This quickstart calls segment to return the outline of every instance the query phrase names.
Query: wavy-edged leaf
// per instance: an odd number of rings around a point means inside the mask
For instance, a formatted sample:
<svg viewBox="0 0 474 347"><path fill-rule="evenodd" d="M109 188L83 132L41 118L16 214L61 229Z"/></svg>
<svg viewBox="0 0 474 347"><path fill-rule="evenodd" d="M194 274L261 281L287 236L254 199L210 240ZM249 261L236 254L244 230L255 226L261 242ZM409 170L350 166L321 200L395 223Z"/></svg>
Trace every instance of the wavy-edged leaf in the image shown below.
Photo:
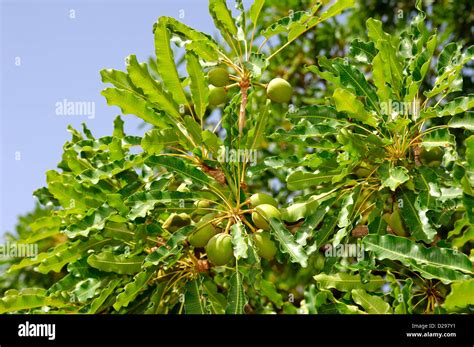
<svg viewBox="0 0 474 347"><path fill-rule="evenodd" d="M337 289L338 291L345 292L351 291L355 289L362 289L368 291L380 291L382 287L386 282L386 280L380 276L370 275L368 282L363 282L359 274L354 275L340 272L341 273L332 274L330 275L323 273L313 276L319 286L322 288L330 289L331 288Z"/></svg>
<svg viewBox="0 0 474 347"><path fill-rule="evenodd" d="M206 198L208 199L213 196L207 192L175 192L171 191L169 192L156 189L157 190L143 191L134 194L129 197L126 202L131 208L128 219L133 220L139 217L145 217L149 211L153 209L159 202L165 204L175 201L173 202L196 200L202 198Z"/></svg>
<svg viewBox="0 0 474 347"><path fill-rule="evenodd" d="M173 99L170 93L164 90L160 83L151 76L145 63L139 63L135 55L130 55L126 60L127 70L131 80L135 86L141 89L149 101L158 109L178 119L180 118L179 106Z"/></svg>
<svg viewBox="0 0 474 347"><path fill-rule="evenodd" d="M247 301L244 290L243 285L243 276L238 270L230 277L229 282L230 287L227 300L228 302L225 313L228 314L244 314L244 307Z"/></svg>
<svg viewBox="0 0 474 347"><path fill-rule="evenodd" d="M238 222L232 226L231 229L231 233L233 246L233 250L235 258L238 260L242 258L247 258L247 254L248 248L246 240L245 241L246 236L245 229L242 223Z"/></svg>
<svg viewBox="0 0 474 347"><path fill-rule="evenodd" d="M421 145L426 148L430 149L434 147L444 147L455 146L455 136L450 133L448 129L442 128L441 129L437 129L429 132L423 135Z"/></svg>
<svg viewBox="0 0 474 347"><path fill-rule="evenodd" d="M364 123L374 127L377 125L377 121L374 116L366 111L362 102L355 97L357 96L345 89L338 88L333 92L333 97L337 111L340 112L346 112L350 114L350 117L358 120Z"/></svg>
<svg viewBox="0 0 474 347"><path fill-rule="evenodd" d="M369 314L386 314L391 313L391 309L389 304L382 299L381 297L373 295L369 295L365 290L361 289L353 289L351 293L354 301L355 302L366 310Z"/></svg>
<svg viewBox="0 0 474 347"><path fill-rule="evenodd" d="M433 247L428 248L407 238L388 234L386 235L368 235L364 237L363 242L367 250L373 251L378 259L387 259L399 261L409 268L414 262L422 266L429 266L433 269L444 269L468 273L472 273L472 265L468 257L464 254L452 249Z"/></svg>
<svg viewBox="0 0 474 347"><path fill-rule="evenodd" d="M238 30L233 17L231 13L226 4L226 0L209 0L209 12L213 19L214 23L216 27L221 33L222 37L232 46L232 38L236 38Z"/></svg>
<svg viewBox="0 0 474 347"><path fill-rule="evenodd" d="M170 93L177 105L188 105L188 101L184 92L174 59L174 55L171 47L170 32L167 26L167 20L160 18L154 27L155 51L158 72L168 93Z"/></svg>
<svg viewBox="0 0 474 347"><path fill-rule="evenodd" d="M197 55L192 51L188 49L186 52L185 56L187 64L186 63L186 68L190 78L191 83L190 84L191 95L194 105L194 110L199 119L202 119L205 113L208 104L209 90L205 77L203 69L200 63Z"/></svg>
<svg viewBox="0 0 474 347"><path fill-rule="evenodd" d="M357 62L370 64L376 55L377 53L375 46L373 42L365 42L359 39L353 39L350 44L349 53Z"/></svg>
<svg viewBox="0 0 474 347"><path fill-rule="evenodd" d="M155 267L151 267L141 272L134 276L132 281L125 285L124 290L117 296L116 301L113 305L114 308L117 312L121 307L126 307L147 287L149 281L155 273Z"/></svg>
<svg viewBox="0 0 474 347"><path fill-rule="evenodd" d="M114 88L106 88L101 93L106 99L109 106L118 106L123 114L130 114L135 115L144 120L144 121L160 128L166 127L167 123L152 109L152 104L140 97L128 91Z"/></svg>
<svg viewBox="0 0 474 347"><path fill-rule="evenodd" d="M168 240L165 245L160 246L153 252L148 255L145 260L145 266L156 265L160 264L162 262L167 261L167 266L171 266L176 259L170 260L169 258L177 256L182 248L182 243L186 240L188 235L194 230L194 226L190 225L182 228L175 232L173 234Z"/></svg>
<svg viewBox="0 0 474 347"><path fill-rule="evenodd" d="M114 273L131 275L135 274L141 270L141 266L146 256L128 256L124 254L116 255L109 251L104 251L97 254L90 255L87 259L87 263L92 267L102 271L109 272L114 272Z"/></svg>
<svg viewBox="0 0 474 347"><path fill-rule="evenodd" d="M203 290L200 277L186 283L185 298L185 310L186 314L206 314L207 312L206 306L204 301Z"/></svg>
<svg viewBox="0 0 474 347"><path fill-rule="evenodd" d="M474 131L474 113L472 112L468 112L461 116L455 116L449 120L448 125L451 128L459 128L466 129L470 131Z"/></svg>
<svg viewBox="0 0 474 347"><path fill-rule="evenodd" d="M46 296L46 290L41 288L28 288L30 289L25 289L20 292L16 290L10 290L6 292L2 298L0 298L0 315L8 312L14 312L47 306L63 306L64 304L62 301Z"/></svg>
<svg viewBox="0 0 474 347"><path fill-rule="evenodd" d="M151 156L144 162L148 165L152 167L164 167L170 171L170 172L177 173L185 177L191 178L194 182L199 183L203 185L213 185L213 182L210 177L195 167L189 164L178 158L166 156Z"/></svg>
<svg viewBox="0 0 474 347"><path fill-rule="evenodd" d="M299 263L302 267L306 267L307 265L308 256L305 252L302 246L296 242L293 236L285 227L282 222L272 217L269 222L271 226L272 232L275 238L278 242L281 250L289 255L292 262Z"/></svg>
<svg viewBox="0 0 474 347"><path fill-rule="evenodd" d="M378 171L382 183L382 187L389 187L393 192L402 184L409 180L410 178L408 170L402 166L392 167L389 163L385 162L387 163L382 164Z"/></svg>
<svg viewBox="0 0 474 347"><path fill-rule="evenodd" d="M470 305L474 305L474 279L468 279L470 280L456 282L451 285L451 290L444 302L443 307L448 310L453 311L464 308Z"/></svg>
<svg viewBox="0 0 474 347"><path fill-rule="evenodd" d="M213 314L224 314L227 306L227 299L223 294L218 292L217 285L211 280L203 281L203 286L204 294L206 295L209 309Z"/></svg>
<svg viewBox="0 0 474 347"><path fill-rule="evenodd" d="M38 272L45 274L51 271L58 272L67 264L71 263L85 256L87 251L99 248L99 247L103 246L111 241L110 239L101 239L91 238L86 241L82 241L70 242L66 244L65 243L66 247L46 258L42 261L38 267Z"/></svg>
<svg viewBox="0 0 474 347"><path fill-rule="evenodd" d="M87 313L90 314L94 314L98 312L103 306L107 300L111 297L118 285L122 282L122 278L117 278L115 279L109 280L109 281L106 287L101 290L99 296L92 301L90 305L89 309Z"/></svg>

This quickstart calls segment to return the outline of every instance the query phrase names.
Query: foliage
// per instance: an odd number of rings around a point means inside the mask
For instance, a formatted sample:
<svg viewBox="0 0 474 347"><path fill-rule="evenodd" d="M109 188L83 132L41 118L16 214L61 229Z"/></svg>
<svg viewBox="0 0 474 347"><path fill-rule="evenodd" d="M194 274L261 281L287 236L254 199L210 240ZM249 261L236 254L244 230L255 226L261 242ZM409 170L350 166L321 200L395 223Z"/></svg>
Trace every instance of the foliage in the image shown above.
<svg viewBox="0 0 474 347"><path fill-rule="evenodd" d="M430 30L419 1L416 6L417 14L400 34L385 33L382 22L372 18L366 21L367 37L353 38L345 58L327 51L316 59L303 48L315 33L341 28L333 18L354 6L352 0L339 0L328 6L327 0L268 24L269 5L257 0L246 12L241 1L236 0L236 11L231 11L224 0L209 0L209 11L221 36L218 41L169 17L160 17L153 27L156 57L146 64L132 55L126 59L126 71L101 70L102 82L110 84L102 93L109 105L120 107L121 113L135 115L153 127L141 137L125 135L121 115L116 118L112 135L96 139L85 124L82 133L70 127L72 139L66 143L58 169L47 172L47 186L34 192L45 208L27 222L31 231L20 233L19 242L30 243L66 236L65 241L52 244L35 258L27 258L10 266L9 275L35 270L44 275L66 272L46 289L24 288L6 292L0 303L0 312L35 312L76 313L372 313L471 312L473 303L468 294L473 282L473 117L469 111L474 105L474 96L462 94L462 68L473 59L474 49L455 42L446 43ZM277 75L289 80L294 92L287 106L287 95L267 98L266 87ZM219 259L219 267L212 263L205 247L193 247L189 241L198 234L212 245L213 259ZM280 190L264 203L253 206L251 194ZM284 75L276 71L297 51ZM182 52L186 75L178 66L177 52ZM254 235L262 235L257 224L270 232L256 241ZM217 87L223 99L210 101ZM214 75L217 86L209 86L208 73ZM304 88L306 75L316 82Z"/></svg>

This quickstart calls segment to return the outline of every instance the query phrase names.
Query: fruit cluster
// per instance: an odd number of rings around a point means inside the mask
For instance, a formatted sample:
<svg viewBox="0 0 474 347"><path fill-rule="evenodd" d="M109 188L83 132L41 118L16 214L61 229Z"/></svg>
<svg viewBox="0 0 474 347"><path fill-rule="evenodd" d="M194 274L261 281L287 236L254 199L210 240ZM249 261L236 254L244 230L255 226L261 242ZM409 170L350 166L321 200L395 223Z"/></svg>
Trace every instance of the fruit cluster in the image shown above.
<svg viewBox="0 0 474 347"><path fill-rule="evenodd" d="M231 235L224 230L222 223L222 219L218 218L216 213L207 213L212 207L212 202L208 200L195 201L195 209L192 217L185 213L172 213L161 226L169 232L174 232L185 226L193 225L194 229L188 237L189 244L196 249L200 249L204 248L208 259L211 263L217 266L225 265L229 263L234 259L233 244ZM271 236L269 222L271 218L281 219L281 215L279 210L277 201L269 195L262 193L258 193L251 196L248 201L252 209L248 212L252 212L251 219L256 227L251 237L254 246L259 256L267 260L272 260L277 252L277 247Z"/></svg>
<svg viewBox="0 0 474 347"><path fill-rule="evenodd" d="M208 102L211 107L216 107L227 102L228 98L228 89L234 86L238 86L238 83L231 84L232 80L239 80L230 75L226 68L222 66L212 68L208 72L208 80L210 84L209 89L209 95ZM293 90L291 85L283 78L273 78L266 86L266 93L268 98L274 102L279 103L288 103L291 98Z"/></svg>

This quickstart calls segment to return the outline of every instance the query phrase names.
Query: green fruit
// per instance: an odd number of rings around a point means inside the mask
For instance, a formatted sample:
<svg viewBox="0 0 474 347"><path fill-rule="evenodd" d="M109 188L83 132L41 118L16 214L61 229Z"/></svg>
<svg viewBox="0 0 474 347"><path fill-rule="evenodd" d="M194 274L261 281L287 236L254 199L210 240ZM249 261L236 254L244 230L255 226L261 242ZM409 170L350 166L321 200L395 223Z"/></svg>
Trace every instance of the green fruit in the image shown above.
<svg viewBox="0 0 474 347"><path fill-rule="evenodd" d="M222 104L226 102L227 100L227 93L225 89L221 87L215 87L211 85L212 86L209 86L210 91L209 93L209 97L208 101L210 106L214 106L214 107Z"/></svg>
<svg viewBox="0 0 474 347"><path fill-rule="evenodd" d="M316 257L314 261L314 269L318 271L322 271L324 269L325 263L325 256L320 253L317 253Z"/></svg>
<svg viewBox="0 0 474 347"><path fill-rule="evenodd" d="M257 249L257 252L259 256L267 260L273 259L277 251L277 248L275 244L271 239L269 232L261 231L253 234L253 240Z"/></svg>
<svg viewBox="0 0 474 347"><path fill-rule="evenodd" d="M191 217L185 213L175 214L177 213L172 213L165 221L162 225L163 229L173 232L183 227L191 224Z"/></svg>
<svg viewBox="0 0 474 347"><path fill-rule="evenodd" d="M359 165L355 171L356 176L360 178L364 178L368 176L372 171L369 169L364 167L360 167Z"/></svg>
<svg viewBox="0 0 474 347"><path fill-rule="evenodd" d="M205 200L199 200L194 203L194 204L196 207L195 211L194 212L195 214L199 214L200 215L205 214L210 211L208 209L212 204L213 203L209 200L207 200L203 199Z"/></svg>
<svg viewBox="0 0 474 347"><path fill-rule="evenodd" d="M211 238L218 233L218 231L213 224L209 223L215 215L213 214L208 214L203 217L195 226L195 230L193 232L189 237L189 243L193 246L197 248L201 248L205 246Z"/></svg>
<svg viewBox="0 0 474 347"><path fill-rule="evenodd" d="M208 72L208 79L210 84L217 87L222 87L229 84L230 83L229 74L227 70L225 68L221 67L217 67L212 69Z"/></svg>
<svg viewBox="0 0 474 347"><path fill-rule="evenodd" d="M280 211L274 206L269 204L262 204L255 208L256 211L252 213L252 219L255 225L259 228L265 230L269 230L270 228L268 221L271 218L275 218L280 219L281 215Z"/></svg>
<svg viewBox="0 0 474 347"><path fill-rule="evenodd" d="M220 233L213 236L209 241L206 246L206 250L208 258L210 262L217 266L221 266L226 264L230 262L234 256L233 251L232 239L230 235L224 233Z"/></svg>
<svg viewBox="0 0 474 347"><path fill-rule="evenodd" d="M394 233L399 236L407 236L400 213L400 212L398 207L394 207L392 214L384 214L383 218L388 224Z"/></svg>
<svg viewBox="0 0 474 347"><path fill-rule="evenodd" d="M269 83L267 87L267 97L271 100L278 103L286 103L290 101L293 92L292 87L287 81L281 78L273 78Z"/></svg>
<svg viewBox="0 0 474 347"><path fill-rule="evenodd" d="M264 204L268 204L274 206L274 207L278 207L278 202L271 196L267 194L263 193L255 193L257 194L253 194L250 198L250 202L253 208L254 207Z"/></svg>

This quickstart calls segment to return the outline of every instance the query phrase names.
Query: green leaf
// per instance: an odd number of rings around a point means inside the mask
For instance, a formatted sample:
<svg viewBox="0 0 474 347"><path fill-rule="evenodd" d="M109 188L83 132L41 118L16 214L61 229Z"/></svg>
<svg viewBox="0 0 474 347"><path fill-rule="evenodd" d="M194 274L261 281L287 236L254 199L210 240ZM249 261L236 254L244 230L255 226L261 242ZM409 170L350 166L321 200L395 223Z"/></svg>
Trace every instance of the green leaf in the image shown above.
<svg viewBox="0 0 474 347"><path fill-rule="evenodd" d="M214 21L215 25L220 31L223 38L227 40L229 34L233 37L237 37L237 27L229 9L227 7L225 0L209 0L209 11Z"/></svg>
<svg viewBox="0 0 474 347"><path fill-rule="evenodd" d="M450 134L449 129L441 128L427 133L423 136L421 144L424 148L430 149L434 147L444 147L455 146L455 139L454 135Z"/></svg>
<svg viewBox="0 0 474 347"><path fill-rule="evenodd" d="M331 182L333 178L337 176L340 173L323 172L317 171L313 173L311 172L295 171L287 176L287 188L291 191L300 190L321 184Z"/></svg>
<svg viewBox="0 0 474 347"><path fill-rule="evenodd" d="M452 100L443 105L439 106L435 108L431 107L429 108L421 114L421 118L428 118L449 116L453 116L460 113L463 113L474 107L474 95L469 95L467 96L459 97Z"/></svg>
<svg viewBox="0 0 474 347"><path fill-rule="evenodd" d="M394 192L397 188L397 187L406 182L410 179L409 173L407 169L403 166L393 167L388 163L384 163L378 170L382 183L382 187L389 187Z"/></svg>
<svg viewBox="0 0 474 347"><path fill-rule="evenodd" d="M316 211L308 216L305 220L303 224L299 227L295 235L295 239L298 244L305 246L308 238L313 237L315 233L315 229L322 221L327 212L329 212L331 206L334 202L334 198L330 199L330 200L317 205Z"/></svg>
<svg viewBox="0 0 474 347"><path fill-rule="evenodd" d="M141 142L141 145L144 151L145 151L149 154L160 154L164 148L177 145L180 141L178 133L173 129L168 128L166 129L152 129L146 132Z"/></svg>
<svg viewBox="0 0 474 347"><path fill-rule="evenodd" d="M155 49L158 73L162 79L163 83L167 90L172 96L173 100L179 105L187 105L188 103L185 93L181 84L181 81L175 64L173 52L170 43L170 32L167 27L167 23L165 19L160 18L154 27Z"/></svg>
<svg viewBox="0 0 474 347"><path fill-rule="evenodd" d="M87 259L87 263L92 267L102 271L108 272L112 272L120 274L125 274L130 275L135 274L141 270L141 266L145 257L143 256L136 256L128 257L124 254L116 255L109 251L105 251L98 254L94 254L90 255Z"/></svg>
<svg viewBox="0 0 474 347"><path fill-rule="evenodd" d="M153 265L157 265L163 262L167 261L167 265L170 266L172 265L172 261L170 261L170 258L178 255L182 247L183 242L187 239L188 235L194 230L194 226L190 225L182 228L172 234L172 235L168 240L165 245L160 246L153 252L148 255L145 260L145 266Z"/></svg>
<svg viewBox="0 0 474 347"><path fill-rule="evenodd" d="M427 209L420 206L419 199L413 192L401 191L400 196L402 200L403 204L400 208L401 215L405 222L405 224L412 234L417 240L421 240L427 243L432 242L437 233L432 227L426 213L427 213Z"/></svg>
<svg viewBox="0 0 474 347"><path fill-rule="evenodd" d="M336 187L330 191L322 193L318 195L313 195L308 198L306 198L301 202L295 202L285 208L281 209L281 216L283 220L288 222L293 223L301 219L309 216L314 214L319 208L320 203L330 198L335 195Z"/></svg>
<svg viewBox="0 0 474 347"><path fill-rule="evenodd" d="M372 250L380 260L385 259L395 260L399 261L408 267L411 267L413 262L417 264L421 267L425 266L429 266L439 271L444 270L461 271L467 273L472 273L472 265L468 257L464 254L452 249L433 247L428 248L407 238L387 234L387 235L366 235L363 240L366 250Z"/></svg>
<svg viewBox="0 0 474 347"><path fill-rule="evenodd" d="M0 315L8 312L14 312L47 306L60 306L64 305L61 301L45 296L46 290L38 288L28 288L30 289L25 289L20 292L16 290L10 290L6 292L4 296L0 300Z"/></svg>
<svg viewBox="0 0 474 347"><path fill-rule="evenodd" d="M114 292L118 285L121 283L122 279L113 279L108 282L108 283L106 287L102 289L98 297L93 300L90 305L89 309L87 313L90 314L94 314L98 312L104 304L110 297Z"/></svg>
<svg viewBox="0 0 474 347"><path fill-rule="evenodd" d="M337 88L333 93L333 97L337 111L341 112L345 112L349 113L351 117L371 126L376 127L377 125L377 120L365 110L364 105L361 101L356 98L356 96L347 90L341 88Z"/></svg>
<svg viewBox="0 0 474 347"><path fill-rule="evenodd" d="M186 283L185 300L185 310L186 314L206 314L207 312L204 302L203 297L203 289L199 278L193 280Z"/></svg>
<svg viewBox="0 0 474 347"><path fill-rule="evenodd" d="M474 135L470 135L465 141L466 147L466 158L469 166L471 170L474 170Z"/></svg>
<svg viewBox="0 0 474 347"><path fill-rule="evenodd" d="M135 115L144 120L144 121L160 128L166 127L166 123L158 114L153 111L151 104L142 98L128 91L114 88L106 88L101 93L107 100L107 104L113 106L118 106L123 114L130 114Z"/></svg>
<svg viewBox="0 0 474 347"><path fill-rule="evenodd" d="M125 285L124 290L117 296L116 301L113 306L116 311L123 307L127 307L147 286L149 281L155 273L156 268L152 267L139 273L134 277L132 281Z"/></svg>
<svg viewBox="0 0 474 347"><path fill-rule="evenodd" d="M274 236L280 245L280 249L285 253L289 254L291 262L299 263L303 267L307 267L307 262L308 256L305 252L302 246L297 243L294 239L293 235L286 229L282 222L272 217L269 222Z"/></svg>
<svg viewBox="0 0 474 347"><path fill-rule="evenodd" d="M378 104L378 99L373 87L367 81L363 73L353 66L348 64L340 58L336 58L332 64L335 70L338 71L340 77L340 81L342 85L351 90L354 91L357 96L361 96L366 98L368 105L374 110L378 112L381 110Z"/></svg>
<svg viewBox="0 0 474 347"><path fill-rule="evenodd" d="M110 242L110 239L102 239L90 238L84 242L79 240L75 242L70 242L66 244L66 248L61 248L60 251L52 253L51 255L44 259L38 267L38 272L45 274L51 271L60 272L63 267L67 264L72 263L77 260L86 255L88 250L96 249Z"/></svg>
<svg viewBox="0 0 474 347"><path fill-rule="evenodd" d="M391 313L391 309L389 304L384 301L381 297L373 295L369 295L365 290L361 289L353 289L351 293L354 301L355 302L366 310L369 314L384 314Z"/></svg>
<svg viewBox="0 0 474 347"><path fill-rule="evenodd" d="M182 160L178 158L166 156L150 156L144 163L152 167L163 167L169 170L170 172L177 173L185 177L191 178L194 182L199 183L203 185L211 186L214 184L209 177L201 171L194 166L188 164Z"/></svg>
<svg viewBox="0 0 474 347"><path fill-rule="evenodd" d="M268 298L272 303L274 303L277 308L281 308L282 305L283 307L283 300L282 296L277 290L274 283L271 282L263 279L260 282L260 292L263 296Z"/></svg>
<svg viewBox="0 0 474 347"><path fill-rule="evenodd" d="M459 128L466 129L470 131L474 131L474 113L470 112L468 113L464 113L464 115L462 116L455 116L449 120L448 125L451 128Z"/></svg>
<svg viewBox="0 0 474 347"><path fill-rule="evenodd" d="M225 313L228 314L243 314L245 305L247 300L245 296L243 285L243 280L242 275L238 270L230 277L229 282L230 287L227 300L228 300L228 304Z"/></svg>
<svg viewBox="0 0 474 347"><path fill-rule="evenodd" d="M357 62L370 64L376 55L377 53L375 46L373 42L364 42L359 39L355 39L350 43L349 53Z"/></svg>
<svg viewBox="0 0 474 347"><path fill-rule="evenodd" d="M218 292L217 285L211 280L207 280L203 282L203 289L208 301L208 306L212 314L224 314L227 306L227 300L223 294Z"/></svg>
<svg viewBox="0 0 474 347"><path fill-rule="evenodd" d="M219 50L216 42L208 35L193 29L172 17L166 17L164 16L160 18L161 23L166 23L166 25L173 35L187 41L186 48L193 51L202 59L209 61L217 61L218 57L218 52Z"/></svg>
<svg viewBox="0 0 474 347"><path fill-rule="evenodd" d="M470 305L474 305L474 279L470 279L468 280L456 282L451 285L451 290L444 302L443 307L450 311L454 311L460 309L465 308Z"/></svg>
<svg viewBox="0 0 474 347"><path fill-rule="evenodd" d="M199 119L203 118L208 105L209 89L205 77L203 69L200 63L197 55L193 51L187 50L185 55L187 63L186 67L191 81L190 87L192 99L194 104L194 110Z"/></svg>
<svg viewBox="0 0 474 347"><path fill-rule="evenodd" d="M264 5L265 1L266 0L255 0L250 8L249 12L249 16L251 20L254 25L257 25L257 21L261 11Z"/></svg>
<svg viewBox="0 0 474 347"><path fill-rule="evenodd" d="M238 260L242 258L247 258L247 253L248 249L246 240L244 239L246 238L245 229L242 223L238 222L232 226L231 229L231 233L233 246L233 250L235 258Z"/></svg>
<svg viewBox="0 0 474 347"><path fill-rule="evenodd" d="M351 291L355 289L363 289L367 291L380 291L382 287L387 281L380 276L371 275L368 280L368 282L363 282L359 274L354 275L340 272L335 274L330 275L323 273L313 276L319 287L328 289L333 288L339 291L346 292Z"/></svg>
<svg viewBox="0 0 474 347"><path fill-rule="evenodd" d="M167 91L164 90L160 83L153 78L149 73L147 65L144 63L139 64L135 55L130 55L126 60L127 70L131 80L135 86L140 88L142 90L148 101L152 102L156 108L176 118L180 119L180 114L178 105Z"/></svg>

